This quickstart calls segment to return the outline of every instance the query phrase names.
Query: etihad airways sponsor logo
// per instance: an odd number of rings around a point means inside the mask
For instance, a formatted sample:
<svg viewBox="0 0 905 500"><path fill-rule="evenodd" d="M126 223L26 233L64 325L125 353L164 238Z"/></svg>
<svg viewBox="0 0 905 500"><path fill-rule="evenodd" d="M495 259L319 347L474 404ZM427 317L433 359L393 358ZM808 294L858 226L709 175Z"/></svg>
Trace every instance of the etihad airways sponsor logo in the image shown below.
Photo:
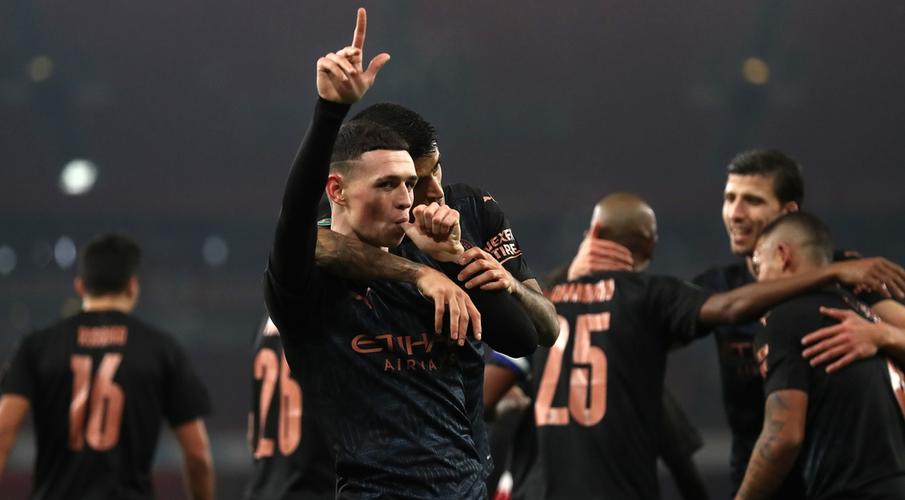
<svg viewBox="0 0 905 500"><path fill-rule="evenodd" d="M395 335L388 333L387 334L375 335L361 334L354 337L351 342L351 347L356 353L369 355L380 353L386 353L384 360L384 371L395 371L412 370L433 371L439 369L432 355L434 342L426 332L419 335Z"/></svg>

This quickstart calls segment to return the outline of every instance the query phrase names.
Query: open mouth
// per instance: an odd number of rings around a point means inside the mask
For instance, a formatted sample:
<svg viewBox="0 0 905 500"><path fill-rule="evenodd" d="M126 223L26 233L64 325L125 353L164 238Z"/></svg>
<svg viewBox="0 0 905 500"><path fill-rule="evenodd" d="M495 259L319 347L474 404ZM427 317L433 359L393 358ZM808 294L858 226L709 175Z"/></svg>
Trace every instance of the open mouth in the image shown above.
<svg viewBox="0 0 905 500"><path fill-rule="evenodd" d="M729 232L733 239L747 239L752 237L754 233L753 228L749 227L729 227Z"/></svg>

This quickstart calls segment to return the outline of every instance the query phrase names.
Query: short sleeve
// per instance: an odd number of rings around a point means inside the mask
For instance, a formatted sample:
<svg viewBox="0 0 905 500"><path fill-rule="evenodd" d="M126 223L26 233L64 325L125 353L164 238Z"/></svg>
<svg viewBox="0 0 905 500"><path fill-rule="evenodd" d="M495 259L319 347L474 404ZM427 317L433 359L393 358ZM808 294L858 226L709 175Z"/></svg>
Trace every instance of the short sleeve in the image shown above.
<svg viewBox="0 0 905 500"><path fill-rule="evenodd" d="M481 229L484 240L484 250L492 255L518 280L522 282L535 277L529 268L521 249L508 220L498 203L487 191L481 191L481 199L476 200L481 210Z"/></svg>
<svg viewBox="0 0 905 500"><path fill-rule="evenodd" d="M36 375L34 369L36 365L32 351L33 337L29 336L23 339L19 344L13 356L3 368L0 377L0 394L18 394L30 400L33 400L36 388Z"/></svg>
<svg viewBox="0 0 905 500"><path fill-rule="evenodd" d="M647 312L655 321L661 332L670 342L687 343L707 333L709 330L700 328L699 317L701 308L712 293L697 286L676 278L665 276L651 276L647 284L648 288L647 297Z"/></svg>
<svg viewBox="0 0 905 500"><path fill-rule="evenodd" d="M764 386L765 396L783 389L797 389L807 391L809 387L811 368L808 362L802 355L801 339L804 335L821 327L819 319L816 314L817 308L813 308L814 312L802 311L791 304L786 304L768 314L765 320L765 327L758 335L755 342L756 358L760 365L760 370L765 382Z"/></svg>
<svg viewBox="0 0 905 500"><path fill-rule="evenodd" d="M208 392L195 371L190 359L184 351L175 342L171 341L166 354L166 367L167 371L164 398L164 414L170 425L174 427L211 413L211 404Z"/></svg>

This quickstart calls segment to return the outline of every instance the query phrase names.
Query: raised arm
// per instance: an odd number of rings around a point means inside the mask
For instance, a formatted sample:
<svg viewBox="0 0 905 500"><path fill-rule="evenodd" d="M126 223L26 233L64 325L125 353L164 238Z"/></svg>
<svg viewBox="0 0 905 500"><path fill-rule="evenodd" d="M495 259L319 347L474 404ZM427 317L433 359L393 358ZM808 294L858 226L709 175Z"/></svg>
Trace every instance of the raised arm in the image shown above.
<svg viewBox="0 0 905 500"><path fill-rule="evenodd" d="M213 462L206 428L202 419L198 418L180 425L174 429L179 444L181 448L183 457L186 488L191 499L196 500L213 500L215 496L215 476Z"/></svg>
<svg viewBox="0 0 905 500"><path fill-rule="evenodd" d="M270 258L270 272L280 284L290 290L301 290L307 283L315 258L317 206L327 179L331 156L336 136L350 105L360 100L374 82L377 72L391 57L383 52L373 59L366 70L362 68L362 53L366 30L366 14L364 9L359 9L353 43L336 53L329 53L317 61L317 89L319 97L312 120L291 168L287 181Z"/></svg>
<svg viewBox="0 0 905 500"><path fill-rule="evenodd" d="M899 266L883 258L868 258L834 263L824 267L792 277L751 284L727 292L714 294L705 302L700 311L699 320L703 326L712 326L728 323L736 323L753 319L775 304L809 289L838 281L851 285L866 285L877 289L881 283L889 283L893 293L899 294L905 287L905 271Z"/></svg>

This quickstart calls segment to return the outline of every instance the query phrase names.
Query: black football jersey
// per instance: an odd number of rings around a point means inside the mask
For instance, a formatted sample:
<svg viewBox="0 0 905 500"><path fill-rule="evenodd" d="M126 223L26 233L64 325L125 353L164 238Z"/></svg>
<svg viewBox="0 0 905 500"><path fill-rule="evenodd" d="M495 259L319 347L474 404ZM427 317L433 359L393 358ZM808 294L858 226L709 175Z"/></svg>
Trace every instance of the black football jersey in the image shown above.
<svg viewBox="0 0 905 500"><path fill-rule="evenodd" d="M774 308L765 318L765 328L756 336L755 347L765 381L765 394L786 389L796 389L808 393L805 439L799 457L808 499L905 499L905 377L898 366L881 354L855 362L832 374L827 374L824 366L811 367L809 361L803 357L801 339L815 330L835 324L835 320L819 313L820 306L854 310L866 318L876 320L869 308L841 287L832 287L801 295Z"/></svg>
<svg viewBox="0 0 905 500"><path fill-rule="evenodd" d="M755 335L763 328L757 320L748 323L718 326L713 329L714 338L717 348L722 386L722 398L732 437L730 460L730 477L733 495L738 490L744 477L747 464L761 430L764 416L764 404L763 383L754 354L753 344ZM744 260L731 265L713 268L696 277L693 282L705 289L715 292L726 292L755 282ZM795 500L801 496L801 484L786 484L776 498ZM859 299L871 305L886 299L882 295L870 292L859 295ZM835 260L846 260L851 252L837 251L834 256Z"/></svg>
<svg viewBox="0 0 905 500"><path fill-rule="evenodd" d="M312 418L310 400L314 395L303 393L299 382L289 369L275 325L267 318L255 337L252 367L253 392L248 433L254 460L254 469L246 494L248 500L325 500L334 498L335 484L335 469L332 448L326 437L331 433L317 427L324 421Z"/></svg>
<svg viewBox="0 0 905 500"><path fill-rule="evenodd" d="M471 245L479 246L492 255L520 282L534 278L508 220L496 200L486 191L464 184L452 184L444 187L444 196L446 205L458 211L460 215L461 239ZM484 475L490 475L494 465L492 460L483 411L483 381L485 352L483 343L468 339L468 354L460 356L466 374L466 401L473 429L473 437L484 465ZM436 263L419 251L407 238L394 252L414 261L437 267Z"/></svg>
<svg viewBox="0 0 905 500"><path fill-rule="evenodd" d="M184 352L171 337L130 315L114 311L80 313L25 337L4 371L0 385L3 394L19 394L30 401L38 447L33 477L32 499L108 498L139 499L152 498L151 465L163 418L174 427L210 413L209 396Z"/></svg>
<svg viewBox="0 0 905 500"><path fill-rule="evenodd" d="M674 278L627 272L598 273L556 286L547 294L556 306L561 328L556 344L551 349L539 349L535 355L535 422L537 426L538 456L526 482L527 497L534 499L576 499L591 498L650 499L659 497L656 463L660 448L663 382L666 354L671 346L689 341L704 333L698 326L698 314L709 293Z"/></svg>

